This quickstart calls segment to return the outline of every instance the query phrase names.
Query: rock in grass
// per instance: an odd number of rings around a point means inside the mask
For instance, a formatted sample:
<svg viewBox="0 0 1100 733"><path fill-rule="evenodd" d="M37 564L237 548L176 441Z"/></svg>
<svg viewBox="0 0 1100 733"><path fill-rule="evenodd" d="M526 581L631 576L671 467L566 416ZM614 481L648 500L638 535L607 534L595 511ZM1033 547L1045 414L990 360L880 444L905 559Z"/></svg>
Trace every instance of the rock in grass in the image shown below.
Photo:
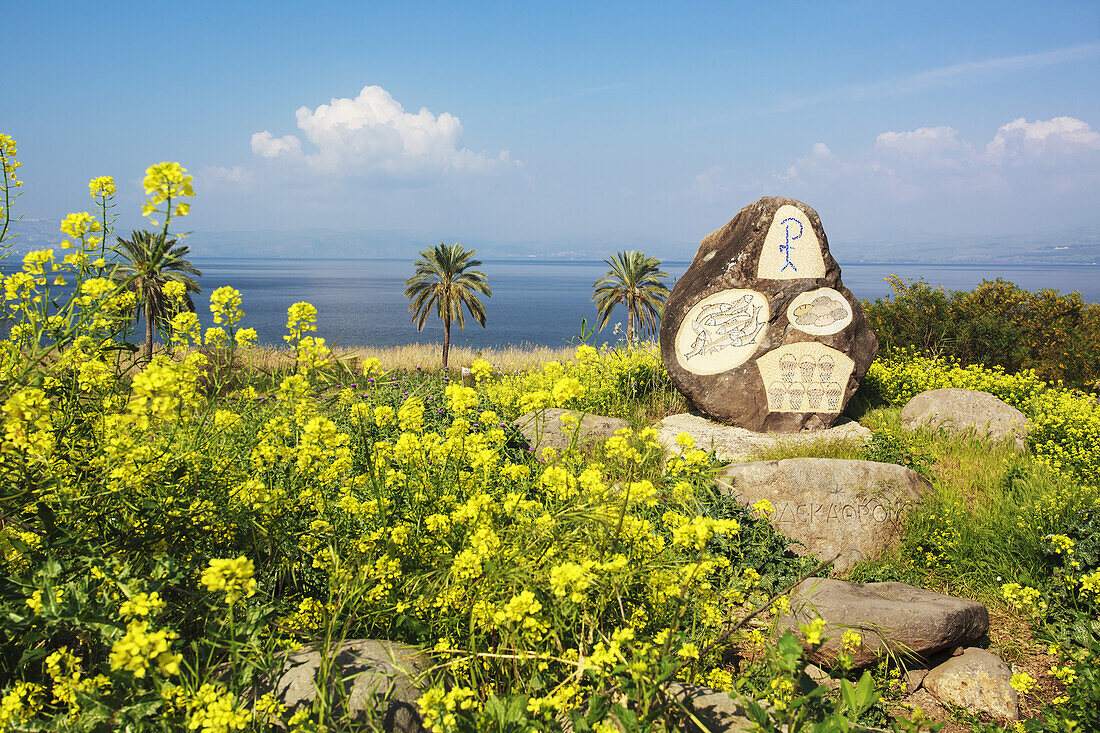
<svg viewBox="0 0 1100 733"><path fill-rule="evenodd" d="M332 651L329 661L331 672L327 681L328 693L338 705L337 715L345 714L354 720L375 722L386 733L419 733L424 731L417 702L421 694L413 679L430 667L430 661L419 650L389 641L362 639L345 641ZM322 666L322 654L315 646L287 654L274 693L289 709L312 704L322 681L317 678ZM338 681L343 687L342 693L337 687Z"/></svg>
<svg viewBox="0 0 1100 733"><path fill-rule="evenodd" d="M688 733L748 733L760 730L745 708L725 692L689 683L673 682L667 687L670 697L685 708L703 727L690 720L680 729ZM848 729L852 733L887 733L883 729L866 727L856 724L851 724ZM770 708L766 701L762 705Z"/></svg>
<svg viewBox="0 0 1100 733"><path fill-rule="evenodd" d="M957 434L970 431L994 441L1012 439L1017 450L1025 450L1031 426L1029 419L1020 411L991 394L979 391L955 388L944 388L923 392L913 397L901 410L902 426L910 430L924 427L943 428Z"/></svg>
<svg viewBox="0 0 1100 733"><path fill-rule="evenodd" d="M850 441L862 444L867 442L871 436L870 430L856 422L842 419L837 425L827 429L802 431L797 433L759 433L709 420L705 417L684 413L664 417L655 426L658 431L658 440L664 448L674 453L680 453L680 447L676 442L677 436L685 432L695 439L695 448L707 451L713 450L719 461L734 461L760 451L787 445L797 445L833 441Z"/></svg>
<svg viewBox="0 0 1100 733"><path fill-rule="evenodd" d="M988 611L984 605L975 601L945 595L897 582L858 584L835 579L811 578L799 583L790 596L791 614L782 620L781 627L798 631L800 625L821 617L827 622L823 633L824 643L811 656L812 662L827 667L835 667L843 647L842 634L849 627L861 635L862 642L853 652L854 664L859 667L874 663L879 655L889 652L900 656L913 655L924 660L938 652L955 646L972 644L987 633L989 626Z"/></svg>
<svg viewBox="0 0 1100 733"><path fill-rule="evenodd" d="M706 416L757 432L791 432L834 425L874 358L879 345L859 302L841 282L840 268L831 255L818 214L806 204L789 198L765 197L742 209L728 224L704 238L687 272L677 282L665 305L660 332L662 359L673 383Z"/></svg>
<svg viewBox="0 0 1100 733"><path fill-rule="evenodd" d="M759 730L744 707L737 703L728 693L692 684L674 682L669 685L668 691L671 698L681 705L704 725L703 729L690 722L682 729L694 733L701 731L731 733L746 733Z"/></svg>
<svg viewBox="0 0 1100 733"><path fill-rule="evenodd" d="M765 498L774 509L766 515L771 525L798 544L791 549L801 555L810 554L822 560L834 560L835 571L844 572L858 562L872 559L898 540L901 530L901 519L907 507L917 502L932 487L925 479L912 470L893 464L848 459L794 458L780 460L730 464L719 474L719 487L734 496L748 508Z"/></svg>
<svg viewBox="0 0 1100 733"><path fill-rule="evenodd" d="M553 448L559 452L566 449L575 441L576 445L584 445L594 441L604 440L614 435L617 430L629 427L629 423L622 419L589 414L557 408L550 408L528 413L515 420L516 426L534 450L537 458L542 461L542 450L547 447ZM561 417L566 415L567 423L562 422Z"/></svg>
<svg viewBox="0 0 1100 733"><path fill-rule="evenodd" d="M985 713L997 718L1015 721L1020 719L1017 691L1010 685L1012 671L999 657L981 648L967 648L961 656L953 657L929 671L923 682L923 687L942 702L962 707L973 713Z"/></svg>

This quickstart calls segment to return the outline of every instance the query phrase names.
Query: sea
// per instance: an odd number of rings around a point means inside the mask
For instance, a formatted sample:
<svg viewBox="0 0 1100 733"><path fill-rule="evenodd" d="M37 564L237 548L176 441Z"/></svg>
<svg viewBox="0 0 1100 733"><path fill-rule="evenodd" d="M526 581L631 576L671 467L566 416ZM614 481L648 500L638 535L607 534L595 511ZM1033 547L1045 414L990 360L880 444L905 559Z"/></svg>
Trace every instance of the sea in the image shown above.
<svg viewBox="0 0 1100 733"><path fill-rule="evenodd" d="M204 274L200 281L205 296L221 285L231 285L241 291L246 325L256 328L261 343L283 344L287 306L302 300L318 308L318 333L330 344L345 346L391 346L442 341L442 324L434 315L417 332L404 293L404 282L413 272L408 259L279 259L195 258L194 263ZM464 331L452 326L452 343L476 349L512 345L561 346L582 336L582 319L587 330L596 325L596 309L591 300L593 285L609 268L602 260L484 260L482 267L493 293L483 300L488 314L484 328L468 317ZM1078 291L1086 302L1100 302L1100 266L1091 265L847 264L841 263L843 283L860 299L873 300L893 294L887 278L893 274L905 281L923 280L929 284L951 290L972 288L984 281L1000 277L1028 290L1053 289L1066 293ZM589 344L612 343L625 337L626 313L620 305L603 330L589 337ZM665 260L662 264L670 285L685 272L690 262ZM199 315L210 326L209 309L200 306Z"/></svg>
<svg viewBox="0 0 1100 733"><path fill-rule="evenodd" d="M195 299L203 326L213 325L207 305L210 292L226 284L241 291L245 326L256 328L261 344L284 345L287 307L301 300L318 308L318 333L331 345L350 347L379 347L442 342L442 323L433 314L420 332L415 328L404 292L406 279L412 275L412 261L405 259L283 259L194 257L193 262L204 274L199 279L203 294ZM482 261L493 297L482 298L488 312L484 329L468 316L464 330L452 325L452 343L477 349L515 345L561 346L582 338L582 321L589 344L602 344L625 340L626 311L619 305L602 331L590 333L597 323L596 305L591 301L594 282L607 273L608 265L601 260L533 258ZM873 300L893 295L887 278L893 274L905 281L921 281L950 290L972 289L984 280L1002 278L1029 290L1051 289L1066 293L1077 291L1086 302L1100 303L1100 265L973 265L969 264L841 263L843 283L860 299ZM665 260L662 264L670 287L688 268L690 261ZM0 275L20 270L21 257L0 262Z"/></svg>

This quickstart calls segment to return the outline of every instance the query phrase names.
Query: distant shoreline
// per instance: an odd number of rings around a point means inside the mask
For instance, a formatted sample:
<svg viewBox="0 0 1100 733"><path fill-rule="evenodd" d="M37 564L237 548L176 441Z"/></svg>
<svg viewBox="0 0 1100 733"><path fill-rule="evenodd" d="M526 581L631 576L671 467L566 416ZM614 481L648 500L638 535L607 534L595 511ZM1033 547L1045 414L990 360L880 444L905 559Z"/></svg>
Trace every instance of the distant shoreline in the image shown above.
<svg viewBox="0 0 1100 733"><path fill-rule="evenodd" d="M1077 262L1015 261L1011 262L991 261L942 262L938 261L902 261L896 260L845 262L837 260L841 267L862 266L873 266L878 267L890 265L911 267L916 266L943 267L1091 267L1100 268L1100 262ZM289 257L273 256L269 257L220 255L193 255L192 260L232 260L293 262L297 261L328 262L347 261L408 262L410 258L402 257ZM482 263L531 264L599 264L605 261L600 258L559 258L521 257L506 258L489 257L482 259ZM688 259L662 259L662 265L690 265L692 260Z"/></svg>

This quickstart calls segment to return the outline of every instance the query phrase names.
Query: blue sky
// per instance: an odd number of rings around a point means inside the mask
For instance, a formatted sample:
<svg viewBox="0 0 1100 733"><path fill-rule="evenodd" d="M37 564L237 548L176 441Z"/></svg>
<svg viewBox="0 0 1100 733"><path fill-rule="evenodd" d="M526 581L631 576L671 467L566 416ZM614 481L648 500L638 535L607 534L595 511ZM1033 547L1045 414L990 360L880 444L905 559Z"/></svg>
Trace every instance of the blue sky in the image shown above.
<svg viewBox="0 0 1100 733"><path fill-rule="evenodd" d="M3 3L7 67L0 127L19 141L26 192L17 204L27 217L54 217L90 206L85 182L97 174L117 177L124 224L137 224L142 172L152 162L176 159L195 174L198 195L186 228L204 230L331 228L412 232L436 240L541 242L551 249L605 242L682 242L683 253L761 194L788 194L817 207L831 239L858 242L941 239L974 234L1051 233L1100 226L1100 2L612 3L62 3Z"/></svg>

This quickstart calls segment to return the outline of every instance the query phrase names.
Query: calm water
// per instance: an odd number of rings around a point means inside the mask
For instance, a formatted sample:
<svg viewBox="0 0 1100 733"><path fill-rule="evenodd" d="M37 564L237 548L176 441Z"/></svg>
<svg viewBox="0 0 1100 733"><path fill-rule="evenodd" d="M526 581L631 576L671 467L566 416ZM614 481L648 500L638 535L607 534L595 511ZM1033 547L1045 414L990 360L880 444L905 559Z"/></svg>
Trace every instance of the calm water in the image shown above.
<svg viewBox="0 0 1100 733"><path fill-rule="evenodd" d="M256 328L263 343L282 343L287 305L304 300L318 307L318 333L331 344L388 346L442 340L442 326L437 318L429 318L422 333L415 330L403 292L405 279L413 272L408 260L267 260L199 257L194 263L205 273L201 281L205 295L222 285L232 285L241 291L247 324ZM592 284L608 270L602 261L485 261L484 268L494 295L485 300L488 326L484 329L468 319L465 332L452 327L452 343L476 348L512 344L560 345L579 333L582 317L592 324L596 314L591 298ZM1021 266L842 264L843 282L858 298L875 299L893 292L883 278L893 273L904 279L924 278L925 282L951 289L970 289L985 279L1001 277L1029 290L1052 288L1067 292L1078 290L1086 301L1100 302L1100 266ZM615 341L612 330L616 321L625 322L625 311L618 310L598 340ZM690 262L665 261L663 267L673 278L681 276ZM200 317L209 322L209 310L200 307Z"/></svg>

